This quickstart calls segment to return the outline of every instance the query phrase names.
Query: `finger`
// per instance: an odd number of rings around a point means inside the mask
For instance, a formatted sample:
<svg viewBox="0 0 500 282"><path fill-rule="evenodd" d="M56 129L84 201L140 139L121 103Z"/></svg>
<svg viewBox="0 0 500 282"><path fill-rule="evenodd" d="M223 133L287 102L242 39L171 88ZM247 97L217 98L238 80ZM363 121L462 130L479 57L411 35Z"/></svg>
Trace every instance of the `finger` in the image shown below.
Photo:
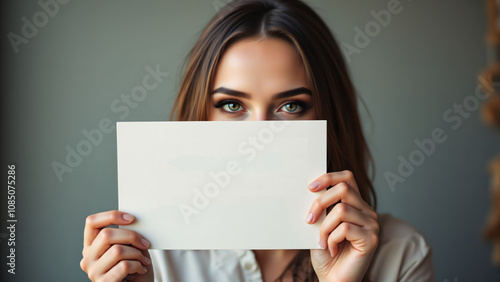
<svg viewBox="0 0 500 282"><path fill-rule="evenodd" d="M112 267L122 260L136 260L141 262L141 264L145 266L151 264L151 260L145 256L143 254L140 250L134 247L118 244L114 244L98 259L99 263L96 263L93 270L98 273L105 273L109 271Z"/></svg>
<svg viewBox="0 0 500 282"><path fill-rule="evenodd" d="M92 244L88 249L89 250L87 256L92 259L96 260L100 258L113 244L131 245L139 249L145 250L149 247L150 243L144 238L136 232L131 230L124 229L110 228L105 228L101 230Z"/></svg>
<svg viewBox="0 0 500 282"><path fill-rule="evenodd" d="M359 189L355 180L352 172L348 170L336 172L331 172L324 174L317 178L308 185L309 189L313 192L317 192L327 188L338 184L339 183L344 182L353 189L359 196L360 194Z"/></svg>
<svg viewBox="0 0 500 282"><path fill-rule="evenodd" d="M306 222L311 224L316 222L320 217L325 209L339 202L350 205L352 207L365 212L371 217L377 220L378 217L375 211L356 193L345 183L341 182L325 192L314 200L310 208L306 217Z"/></svg>
<svg viewBox="0 0 500 282"><path fill-rule="evenodd" d="M321 224L320 229L320 243L323 247L327 245L327 240L331 232L337 228L342 222L353 224L357 226L362 227L368 230L373 230L377 234L379 234L379 225L377 221L371 217L368 216L364 213L348 205L343 203L338 203L332 210L325 218Z"/></svg>
<svg viewBox="0 0 500 282"><path fill-rule="evenodd" d="M338 244L345 240L349 241L352 247L360 253L360 255L371 253L378 245L378 234L374 233L376 232L350 223L342 222L329 236L327 242L327 247L330 251L332 258L337 254Z"/></svg>
<svg viewBox="0 0 500 282"><path fill-rule="evenodd" d="M140 262L136 260L122 260L102 276L102 281L121 281L130 274L138 273L139 274L145 274L147 271L146 267L142 266Z"/></svg>
<svg viewBox="0 0 500 282"><path fill-rule="evenodd" d="M90 246L100 231L100 229L112 224L121 225L129 224L133 221L134 217L131 215L121 211L115 210L107 211L90 215L86 218L86 222L84 232L84 250L82 251L82 255L85 255L85 249ZM129 216L129 218L126 217Z"/></svg>

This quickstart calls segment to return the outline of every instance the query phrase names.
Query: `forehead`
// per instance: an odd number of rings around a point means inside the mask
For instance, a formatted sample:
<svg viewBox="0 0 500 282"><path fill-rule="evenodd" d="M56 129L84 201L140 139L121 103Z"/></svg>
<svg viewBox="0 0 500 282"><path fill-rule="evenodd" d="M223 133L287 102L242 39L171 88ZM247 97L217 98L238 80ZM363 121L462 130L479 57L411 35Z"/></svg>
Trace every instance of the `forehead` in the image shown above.
<svg viewBox="0 0 500 282"><path fill-rule="evenodd" d="M252 38L240 40L234 43L225 51L220 60L217 68L214 87L222 86L241 86L247 84L258 84L264 87L275 84L303 83L305 79L305 73L304 68L296 49L293 45L284 39L272 38Z"/></svg>

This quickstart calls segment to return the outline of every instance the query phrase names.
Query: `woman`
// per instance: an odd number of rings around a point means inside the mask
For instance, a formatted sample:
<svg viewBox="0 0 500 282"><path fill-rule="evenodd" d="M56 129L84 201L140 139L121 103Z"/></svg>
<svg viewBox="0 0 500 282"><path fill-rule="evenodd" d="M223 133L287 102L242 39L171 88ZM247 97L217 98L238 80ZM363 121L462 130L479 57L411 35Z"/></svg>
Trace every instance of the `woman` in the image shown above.
<svg viewBox="0 0 500 282"><path fill-rule="evenodd" d="M231 2L211 20L187 57L187 64L170 119L183 121L222 120L318 119L327 121L328 173L321 175L306 188L313 192L328 190L315 200L305 217L306 223L315 223L319 215L326 209L327 215L321 224L319 240L324 249L300 250L148 250L148 242L139 234L127 229L103 228L111 224L124 225L133 222L133 216L119 211L111 211L90 215L85 226L83 257L81 267L92 281L120 281L124 279L136 281L273 281L277 279L287 281L433 281L432 250L421 233L411 225L389 215L377 215L375 192L368 174L368 165L373 163L359 121L356 95L340 50L327 26L311 8L300 1L268 0L250 0Z"/></svg>

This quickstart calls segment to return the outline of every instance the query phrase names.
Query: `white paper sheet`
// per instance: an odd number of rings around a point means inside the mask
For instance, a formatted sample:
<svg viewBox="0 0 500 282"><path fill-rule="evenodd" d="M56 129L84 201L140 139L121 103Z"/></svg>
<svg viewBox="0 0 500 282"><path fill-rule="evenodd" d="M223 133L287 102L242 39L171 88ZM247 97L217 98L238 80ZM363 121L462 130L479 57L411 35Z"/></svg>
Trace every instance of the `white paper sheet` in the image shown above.
<svg viewBox="0 0 500 282"><path fill-rule="evenodd" d="M117 122L118 182L119 210L133 214L137 218L133 224L118 227L134 230L150 241L152 249L319 249L319 227L325 216L325 211L315 224L306 224L305 219L314 199L325 192L312 193L306 188L310 182L326 172L326 120L282 121L207 121Z"/></svg>

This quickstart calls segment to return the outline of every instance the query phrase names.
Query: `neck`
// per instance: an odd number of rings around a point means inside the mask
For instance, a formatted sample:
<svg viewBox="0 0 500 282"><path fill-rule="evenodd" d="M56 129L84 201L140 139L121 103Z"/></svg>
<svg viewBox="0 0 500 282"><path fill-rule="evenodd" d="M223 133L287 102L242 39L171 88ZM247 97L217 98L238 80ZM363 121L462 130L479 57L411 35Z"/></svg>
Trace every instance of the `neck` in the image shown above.
<svg viewBox="0 0 500 282"><path fill-rule="evenodd" d="M255 255L257 260L262 261L269 261L269 260L273 261L278 260L289 259L295 255L298 251L299 250L253 250L254 254Z"/></svg>

